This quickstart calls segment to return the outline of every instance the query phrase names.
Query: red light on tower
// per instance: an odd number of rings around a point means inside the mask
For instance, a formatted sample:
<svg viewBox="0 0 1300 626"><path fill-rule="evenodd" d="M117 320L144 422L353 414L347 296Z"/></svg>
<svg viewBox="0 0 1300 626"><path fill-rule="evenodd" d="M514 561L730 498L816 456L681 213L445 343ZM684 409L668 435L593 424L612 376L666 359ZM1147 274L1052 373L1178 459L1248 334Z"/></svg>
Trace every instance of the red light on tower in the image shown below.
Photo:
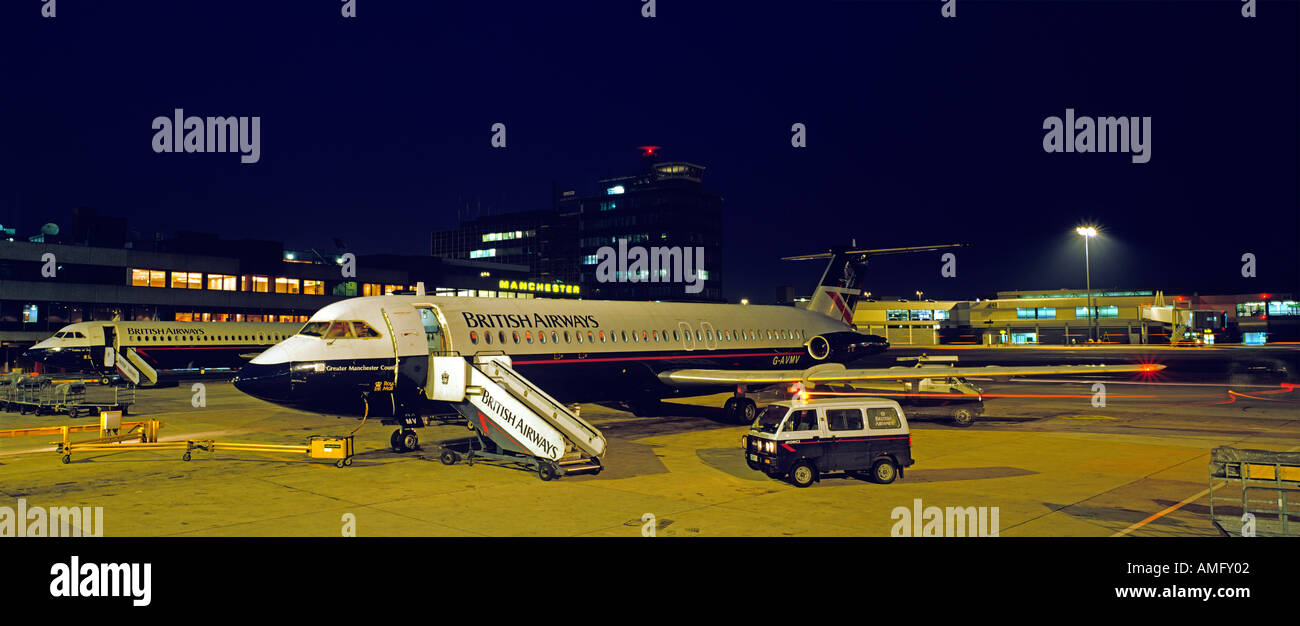
<svg viewBox="0 0 1300 626"><path fill-rule="evenodd" d="M659 146L649 145L637 147L641 152L642 158L654 158L658 157Z"/></svg>

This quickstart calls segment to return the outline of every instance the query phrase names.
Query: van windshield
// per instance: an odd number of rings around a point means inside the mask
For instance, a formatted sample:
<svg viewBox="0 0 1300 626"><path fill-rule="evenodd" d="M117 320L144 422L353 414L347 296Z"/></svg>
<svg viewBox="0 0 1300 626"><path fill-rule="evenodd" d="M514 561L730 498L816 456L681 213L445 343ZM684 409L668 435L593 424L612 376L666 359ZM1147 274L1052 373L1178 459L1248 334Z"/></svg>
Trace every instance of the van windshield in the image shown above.
<svg viewBox="0 0 1300 626"><path fill-rule="evenodd" d="M788 408L777 405L769 405L757 416L751 428L766 433L775 434L786 414Z"/></svg>

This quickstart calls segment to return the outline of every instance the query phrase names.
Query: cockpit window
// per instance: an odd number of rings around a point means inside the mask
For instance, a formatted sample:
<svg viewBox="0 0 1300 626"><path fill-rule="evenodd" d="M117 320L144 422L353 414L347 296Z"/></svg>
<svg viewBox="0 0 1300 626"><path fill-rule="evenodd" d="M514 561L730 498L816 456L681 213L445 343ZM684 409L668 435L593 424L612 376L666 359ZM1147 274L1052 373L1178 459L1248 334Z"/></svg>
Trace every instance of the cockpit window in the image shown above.
<svg viewBox="0 0 1300 626"><path fill-rule="evenodd" d="M330 322L324 322L318 321L316 322L309 322L300 330L299 334L309 336L322 337L330 325Z"/></svg>
<svg viewBox="0 0 1300 626"><path fill-rule="evenodd" d="M352 337L351 325L347 322L343 321L333 321L330 325L324 336L327 339L339 339Z"/></svg>
<svg viewBox="0 0 1300 626"><path fill-rule="evenodd" d="M77 331L74 331L66 334L67 337L76 338L85 338L81 332Z"/></svg>
<svg viewBox="0 0 1300 626"><path fill-rule="evenodd" d="M66 333L62 332L58 332L54 334L54 338L64 338L64 337Z"/></svg>
<svg viewBox="0 0 1300 626"><path fill-rule="evenodd" d="M381 336L380 333L368 324L360 321L352 322L354 333L357 338L377 338Z"/></svg>
<svg viewBox="0 0 1300 626"><path fill-rule="evenodd" d="M298 334L302 335L318 337L331 340L339 339L366 338L378 338L383 336L366 322L358 321L317 321L307 323Z"/></svg>

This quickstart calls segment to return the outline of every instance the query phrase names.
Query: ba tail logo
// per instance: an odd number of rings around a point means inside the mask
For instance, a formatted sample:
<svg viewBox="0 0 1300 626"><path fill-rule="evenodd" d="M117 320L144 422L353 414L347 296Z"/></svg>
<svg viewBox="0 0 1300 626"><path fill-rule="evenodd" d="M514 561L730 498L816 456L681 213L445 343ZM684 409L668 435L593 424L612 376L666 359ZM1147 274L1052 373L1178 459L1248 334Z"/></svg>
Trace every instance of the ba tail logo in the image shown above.
<svg viewBox="0 0 1300 626"><path fill-rule="evenodd" d="M847 324L852 324L853 316L853 312L849 307L846 301L842 296L842 292L832 290L828 290L827 293L832 302L833 307L832 311L838 309L842 320Z"/></svg>

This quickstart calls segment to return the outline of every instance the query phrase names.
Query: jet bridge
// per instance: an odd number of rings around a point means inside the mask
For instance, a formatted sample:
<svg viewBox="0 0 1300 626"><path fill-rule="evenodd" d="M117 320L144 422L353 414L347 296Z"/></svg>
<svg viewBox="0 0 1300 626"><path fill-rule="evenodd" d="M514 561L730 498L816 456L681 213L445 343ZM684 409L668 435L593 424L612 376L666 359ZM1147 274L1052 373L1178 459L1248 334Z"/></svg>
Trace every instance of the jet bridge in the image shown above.
<svg viewBox="0 0 1300 626"><path fill-rule="evenodd" d="M449 466L464 458L472 465L476 459L498 460L536 470L543 481L569 474L598 473L603 469L601 460L606 450L606 440L601 432L511 368L510 357L503 355L477 355L470 359L460 356L431 356L425 393L430 400L449 402L466 420L476 436L441 442L440 460Z"/></svg>

